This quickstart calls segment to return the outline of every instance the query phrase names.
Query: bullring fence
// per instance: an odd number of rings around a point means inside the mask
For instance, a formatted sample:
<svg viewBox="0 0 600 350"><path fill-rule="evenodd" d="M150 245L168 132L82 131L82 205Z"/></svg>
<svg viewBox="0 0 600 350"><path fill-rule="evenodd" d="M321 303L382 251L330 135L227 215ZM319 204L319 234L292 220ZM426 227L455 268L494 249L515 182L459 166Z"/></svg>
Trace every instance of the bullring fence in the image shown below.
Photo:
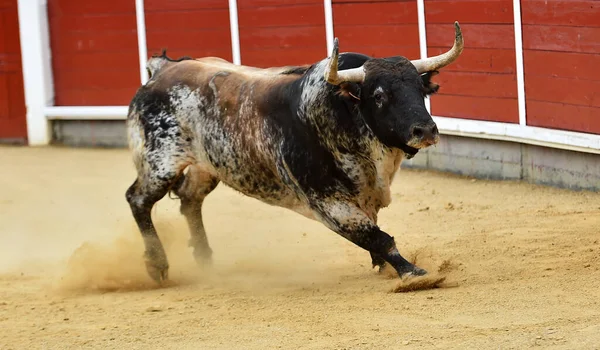
<svg viewBox="0 0 600 350"><path fill-rule="evenodd" d="M600 153L600 26L600 1L506 0L414 0L400 1L370 0L173 0L107 0L103 1L49 0L0 0L0 13L4 14L5 45L0 45L0 50L13 51L11 71L0 71L0 82L12 88L4 95L10 106L0 113L0 137L25 136L29 145L44 145L51 141L51 121L56 120L94 120L125 119L128 104L135 91L147 78L145 63L148 56L167 48L169 56L218 56L236 63L261 67L313 63L330 55L334 36L339 38L341 51L359 52L377 57L399 55L412 59L437 54L450 48L453 42L453 22L460 21L465 40L465 49L458 61L443 70L435 79L441 86L440 93L426 102L442 134L509 141L590 153ZM20 60L14 58L15 45L10 33L16 24ZM19 85L23 91L24 103L19 102ZM2 135L2 130L13 130L13 135ZM22 76L14 73L22 68ZM18 114L24 114L21 123Z"/></svg>

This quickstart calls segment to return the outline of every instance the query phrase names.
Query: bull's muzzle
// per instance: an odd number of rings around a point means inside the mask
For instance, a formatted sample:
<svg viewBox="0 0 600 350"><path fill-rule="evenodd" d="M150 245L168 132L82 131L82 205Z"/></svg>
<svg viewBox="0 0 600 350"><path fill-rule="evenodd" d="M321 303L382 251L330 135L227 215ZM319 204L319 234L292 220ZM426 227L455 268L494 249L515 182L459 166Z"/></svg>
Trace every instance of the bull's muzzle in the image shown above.
<svg viewBox="0 0 600 350"><path fill-rule="evenodd" d="M433 145L437 144L439 140L439 132L437 127L435 123L425 125L417 125L412 127L410 136L411 138L410 144L414 147L419 148L424 148Z"/></svg>

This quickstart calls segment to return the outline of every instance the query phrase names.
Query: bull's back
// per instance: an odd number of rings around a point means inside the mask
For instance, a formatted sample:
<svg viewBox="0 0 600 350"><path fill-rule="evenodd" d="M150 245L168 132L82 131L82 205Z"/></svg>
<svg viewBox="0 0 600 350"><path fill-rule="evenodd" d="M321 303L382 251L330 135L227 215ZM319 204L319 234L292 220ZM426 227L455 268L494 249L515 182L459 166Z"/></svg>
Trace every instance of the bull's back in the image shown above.
<svg viewBox="0 0 600 350"><path fill-rule="evenodd" d="M229 186L245 194L262 200L270 204L292 207L296 205L297 198L293 191L281 176L281 165L279 159L280 138L276 132L277 127L267 113L261 110L259 106L264 105L267 92L281 84L298 78L290 75L279 75L279 69L268 70L240 67L219 59L201 59L203 60L185 61L165 66L147 85L149 92L146 104L151 105L156 98L166 93L169 101L161 109L162 113L171 114L180 130L180 138L186 149L180 151L189 153L194 162ZM144 118L154 118L145 112Z"/></svg>

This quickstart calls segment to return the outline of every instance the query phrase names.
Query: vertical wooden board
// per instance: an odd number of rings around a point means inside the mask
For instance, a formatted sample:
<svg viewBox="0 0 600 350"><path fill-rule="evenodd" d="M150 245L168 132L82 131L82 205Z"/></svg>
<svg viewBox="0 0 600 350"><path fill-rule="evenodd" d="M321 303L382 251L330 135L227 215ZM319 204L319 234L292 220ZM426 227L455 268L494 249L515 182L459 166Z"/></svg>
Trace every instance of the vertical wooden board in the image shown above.
<svg viewBox="0 0 600 350"><path fill-rule="evenodd" d="M431 24L435 23L440 24L444 24L453 23L456 19L461 23L482 24L480 23L493 24L512 24L514 20L512 11L513 5L512 0L461 1L459 0L439 1L425 0L426 15L427 23Z"/></svg>
<svg viewBox="0 0 600 350"><path fill-rule="evenodd" d="M490 121L513 123L518 123L518 100L513 98L507 99L484 97L456 96L448 95L433 95L431 105L432 115L457 118Z"/></svg>
<svg viewBox="0 0 600 350"><path fill-rule="evenodd" d="M523 45L524 49L551 51L589 53L600 53L600 27L578 27L547 25L523 25Z"/></svg>
<svg viewBox="0 0 600 350"><path fill-rule="evenodd" d="M507 49L465 49L458 60L443 69L446 72L452 71L467 72L491 73L502 74L509 74L515 76L516 69L515 50ZM428 56L440 55L450 48L428 48Z"/></svg>
<svg viewBox="0 0 600 350"><path fill-rule="evenodd" d="M543 101L534 101L527 99L528 125L548 128L565 130L588 133L600 134L600 108L572 105L560 103Z"/></svg>
<svg viewBox="0 0 600 350"><path fill-rule="evenodd" d="M232 60L231 38L228 5L227 0L212 1L212 8L203 2L188 2L165 4L161 2L150 2L150 6L146 8L147 46L148 55L158 54L163 49L167 49L167 55L172 58L183 56L199 57L216 56L228 60Z"/></svg>
<svg viewBox="0 0 600 350"><path fill-rule="evenodd" d="M21 62L19 30L17 6L17 0L4 0L0 5L0 101L2 101L0 108L0 139L8 139L25 141L27 139L26 120L26 115Z"/></svg>
<svg viewBox="0 0 600 350"><path fill-rule="evenodd" d="M600 2L596 0L555 0L551 1L543 0L521 0L522 14L522 23L529 25L554 25L584 27L600 27Z"/></svg>
<svg viewBox="0 0 600 350"><path fill-rule="evenodd" d="M483 97L517 98L517 93L515 75L505 74L473 73L474 72L459 72L445 71L434 77L434 81L440 85L439 94L460 96Z"/></svg>
<svg viewBox="0 0 600 350"><path fill-rule="evenodd" d="M600 54L576 53L561 52L524 50L524 68L526 75L526 79L530 76L545 76L561 78L573 78L587 80L600 81Z"/></svg>
<svg viewBox="0 0 600 350"><path fill-rule="evenodd" d="M533 100L542 101L557 102L580 106L595 107L600 107L600 81L577 79L568 79L549 76L531 76L526 78L526 86L527 98Z"/></svg>
<svg viewBox="0 0 600 350"><path fill-rule="evenodd" d="M373 57L405 56L410 59L419 58L419 39L417 9L416 1L404 1L400 2L362 2L334 3L332 9L333 13L334 35L339 38L341 52L358 52Z"/></svg>
<svg viewBox="0 0 600 350"><path fill-rule="evenodd" d="M600 72L597 68L600 63L600 3L596 1L574 0L568 1L556 0L552 1L522 0L524 62L527 121L527 125L600 134L600 120L597 115L600 110Z"/></svg>
<svg viewBox="0 0 600 350"><path fill-rule="evenodd" d="M140 83L137 50L137 40L135 10L135 2L115 0L97 1L53 0L48 3L48 11L53 74L55 81L54 91L56 105L128 105ZM95 54L102 56L104 60L88 58ZM121 92L119 94L105 92L110 90ZM74 98L73 90L78 91L78 96ZM88 94L85 98L80 97L84 94ZM129 74L123 74L124 69Z"/></svg>
<svg viewBox="0 0 600 350"><path fill-rule="evenodd" d="M441 87L438 95L432 98L432 111L435 115L461 118L519 123L518 110L513 15L511 0L474 1L466 0L425 0L425 9L428 52L429 57L448 51L453 44L454 36L453 22L458 21L461 25L465 43L465 49L457 61L441 70L440 75L435 77L434 81L439 82Z"/></svg>
<svg viewBox="0 0 600 350"><path fill-rule="evenodd" d="M261 67L288 65L303 65L308 61L312 63L326 57L326 47L324 9L322 1L302 0L284 3L272 1L254 0L240 3L239 15L240 47L242 64ZM299 53L293 56L286 55L286 51ZM289 57L289 61L282 62L281 57ZM314 55L320 50L321 56Z"/></svg>

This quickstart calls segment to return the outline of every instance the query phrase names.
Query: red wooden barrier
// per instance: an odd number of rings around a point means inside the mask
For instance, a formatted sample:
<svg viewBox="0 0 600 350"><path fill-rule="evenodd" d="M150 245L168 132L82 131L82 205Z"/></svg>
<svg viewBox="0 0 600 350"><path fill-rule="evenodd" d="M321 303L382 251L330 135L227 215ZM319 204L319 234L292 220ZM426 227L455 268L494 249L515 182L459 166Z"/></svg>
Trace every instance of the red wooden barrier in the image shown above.
<svg viewBox="0 0 600 350"><path fill-rule="evenodd" d="M323 4L323 0L298 0L288 1L264 0L245 0L238 2L238 11L241 58L243 64L260 67L309 64L326 57L325 21Z"/></svg>
<svg viewBox="0 0 600 350"><path fill-rule="evenodd" d="M166 48L168 56L174 58L182 56L202 57L207 56L217 56L228 60L232 58L228 0L205 0L201 1L185 0L174 1L154 0L145 0L145 11L148 55L160 53L162 48Z"/></svg>
<svg viewBox="0 0 600 350"><path fill-rule="evenodd" d="M20 50L19 29L17 10L17 0L0 0L0 139L14 139L25 140L27 136L26 123L26 114L24 98Z"/></svg>
<svg viewBox="0 0 600 350"><path fill-rule="evenodd" d="M135 5L133 1L110 0L95 1L48 0L48 11L54 82L55 104L59 106L79 105L127 105L140 83L137 44Z"/></svg>
<svg viewBox="0 0 600 350"><path fill-rule="evenodd" d="M528 125L600 134L600 45L600 1L555 1L522 0L522 9L525 85L526 94L527 118Z"/></svg>
<svg viewBox="0 0 600 350"><path fill-rule="evenodd" d="M440 116L515 123L519 121L518 110L514 40L512 0L469 1L465 0L425 0L425 9L428 51L429 56L441 53L451 47L453 39L453 21L459 21L465 37L465 48L457 63L444 69L435 79L441 86L439 95L432 97L432 114Z"/></svg>
<svg viewBox="0 0 600 350"><path fill-rule="evenodd" d="M412 0L391 2L374 0L364 1L333 0L332 8L335 35L340 41L340 51L345 52L358 52L375 57L396 56L400 55L410 58L419 58L419 41L418 22L416 1Z"/></svg>

